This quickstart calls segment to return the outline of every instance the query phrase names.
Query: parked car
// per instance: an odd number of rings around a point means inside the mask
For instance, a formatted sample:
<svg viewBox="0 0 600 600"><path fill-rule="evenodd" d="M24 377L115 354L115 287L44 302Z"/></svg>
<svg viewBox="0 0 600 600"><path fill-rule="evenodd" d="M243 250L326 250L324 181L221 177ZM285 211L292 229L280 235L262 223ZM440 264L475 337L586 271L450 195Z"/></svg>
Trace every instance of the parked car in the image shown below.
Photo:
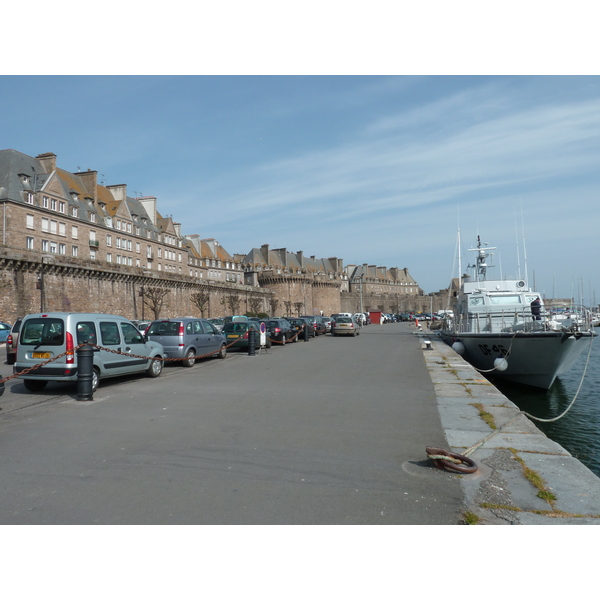
<svg viewBox="0 0 600 600"><path fill-rule="evenodd" d="M213 324L221 333L224 325L224 320L220 318L210 318L212 319L207 319L208 321L209 322Z"/></svg>
<svg viewBox="0 0 600 600"><path fill-rule="evenodd" d="M11 365L15 363L16 358L17 346L22 319L18 317L15 321L6 340L6 344L7 364Z"/></svg>
<svg viewBox="0 0 600 600"><path fill-rule="evenodd" d="M326 333L331 333L331 330L333 319L332 317L323 316L322 318L321 316L321 320L325 325L326 329Z"/></svg>
<svg viewBox="0 0 600 600"><path fill-rule="evenodd" d="M343 335L348 335L355 336L360 335L360 326L354 317L341 316L336 318L333 324L332 332L334 336Z"/></svg>
<svg viewBox="0 0 600 600"><path fill-rule="evenodd" d="M303 338L303 329L306 327L308 330L309 337L315 337L316 333L315 329L309 321L305 319L300 317L296 318L289 317L287 319L295 330L295 334L298 334L299 337Z"/></svg>
<svg viewBox="0 0 600 600"><path fill-rule="evenodd" d="M279 345L284 345L288 340L292 340L293 342L297 342L296 330L287 319L275 319L264 321L267 331L267 337L269 337L271 341L279 342Z"/></svg>
<svg viewBox="0 0 600 600"><path fill-rule="evenodd" d="M72 350L81 343L86 342L103 347L93 353L93 367L92 392L97 389L100 379L134 373L145 372L151 377L159 377L163 367L164 349L160 344L146 340L139 330L128 320L121 316L98 313L75 313L52 312L24 316L20 329L16 361L13 367L13 373L19 373L62 354L66 355L19 377L29 391L43 390L49 381L73 382L77 380L77 353L66 354L67 350Z"/></svg>
<svg viewBox="0 0 600 600"><path fill-rule="evenodd" d="M7 323L1 322L0 323L0 342L5 342L9 334L11 329L11 325Z"/></svg>
<svg viewBox="0 0 600 600"><path fill-rule="evenodd" d="M326 326L321 320L320 316L314 315L303 315L302 318L307 320L311 324L314 329L317 336L326 333Z"/></svg>
<svg viewBox="0 0 600 600"><path fill-rule="evenodd" d="M145 332L148 327L152 321L150 320L133 320L131 321L142 333Z"/></svg>
<svg viewBox="0 0 600 600"><path fill-rule="evenodd" d="M247 321L250 319L247 316L243 315L233 315L231 316L227 316L223 319L225 324L232 322Z"/></svg>
<svg viewBox="0 0 600 600"><path fill-rule="evenodd" d="M226 340L228 347L233 348L247 348L249 341L249 332L252 328L256 333L256 348L263 347L260 343L260 323L256 321L240 321L234 322L225 323L223 330L223 334ZM264 346L266 348L270 348L272 344L267 334L266 336Z"/></svg>
<svg viewBox="0 0 600 600"><path fill-rule="evenodd" d="M145 336L149 339L162 345L168 358L180 358L184 367L192 367L196 361L195 357L204 356L211 353L222 359L226 358L227 352L225 338L221 332L211 323L206 320L186 317L153 321L147 330Z"/></svg>

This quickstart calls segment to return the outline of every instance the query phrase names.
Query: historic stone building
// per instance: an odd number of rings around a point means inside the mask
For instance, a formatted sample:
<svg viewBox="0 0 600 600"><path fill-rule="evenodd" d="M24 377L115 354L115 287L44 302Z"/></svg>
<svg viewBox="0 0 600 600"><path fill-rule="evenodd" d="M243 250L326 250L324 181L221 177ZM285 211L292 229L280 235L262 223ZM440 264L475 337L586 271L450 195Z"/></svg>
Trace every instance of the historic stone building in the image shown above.
<svg viewBox="0 0 600 600"><path fill-rule="evenodd" d="M318 259L314 256L306 257L302 251L296 253L288 252L286 248L272 249L266 243L259 248L253 248L250 253L240 260L250 282L272 291L273 296L269 312L273 315L294 316L305 314L322 314L329 315L340 311L340 292L347 278L343 268L343 260L336 258Z"/></svg>
<svg viewBox="0 0 600 600"><path fill-rule="evenodd" d="M360 265L347 265L345 270L349 284L348 292L341 295L342 312L358 312L381 311L385 313L396 313L408 311L421 310L423 292L409 273L407 268L389 268L366 264Z"/></svg>
<svg viewBox="0 0 600 600"><path fill-rule="evenodd" d="M135 319L185 315L213 317L250 312L277 315L321 314L374 309L393 313L405 308L405 300L423 294L405 269L389 269L365 265L344 267L342 259L306 256L301 251L293 253L284 248L272 249L266 244L243 255L230 255L215 238L201 238L197 234L182 236L180 223L158 212L156 196L129 197L126 185L106 185L99 183L97 171L71 173L58 167L56 154L46 153L34 157L9 149L0 151L0 215L2 219L2 238L0 246L0 320L11 322L25 314L41 311L111 312Z"/></svg>
<svg viewBox="0 0 600 600"><path fill-rule="evenodd" d="M9 322L24 314L41 311L89 311L112 312L134 319L181 315L214 316L226 314L232 299L271 295L263 290L249 289L239 277L215 277L212 262L219 254L191 252L194 243L181 235L180 224L160 215L155 197L130 198L124 185L105 186L98 183L96 171L70 173L57 167L57 156L51 153L31 157L14 150L2 150L0 154L0 213L2 217L2 243L0 247L0 302L1 318Z"/></svg>

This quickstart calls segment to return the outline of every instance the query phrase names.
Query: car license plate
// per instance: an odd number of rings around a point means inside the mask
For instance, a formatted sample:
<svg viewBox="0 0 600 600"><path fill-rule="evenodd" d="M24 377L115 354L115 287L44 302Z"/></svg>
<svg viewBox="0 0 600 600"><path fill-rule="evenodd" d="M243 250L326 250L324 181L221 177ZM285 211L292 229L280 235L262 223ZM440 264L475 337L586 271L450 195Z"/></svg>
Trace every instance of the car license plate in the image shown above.
<svg viewBox="0 0 600 600"><path fill-rule="evenodd" d="M234 334L231 334L227 335L228 340L229 339L234 338L239 338L239 336Z"/></svg>
<svg viewBox="0 0 600 600"><path fill-rule="evenodd" d="M46 352L33 352L32 354L32 358L35 359L48 359L51 357L50 353Z"/></svg>

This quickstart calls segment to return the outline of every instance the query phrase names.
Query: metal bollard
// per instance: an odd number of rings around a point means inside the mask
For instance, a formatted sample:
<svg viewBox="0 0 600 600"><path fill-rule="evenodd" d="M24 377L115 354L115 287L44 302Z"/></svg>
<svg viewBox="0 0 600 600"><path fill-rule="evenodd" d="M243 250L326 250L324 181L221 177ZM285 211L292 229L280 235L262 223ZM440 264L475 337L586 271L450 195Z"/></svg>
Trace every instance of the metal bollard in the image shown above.
<svg viewBox="0 0 600 600"><path fill-rule="evenodd" d="M256 352L255 353L256 347L256 335L257 331L252 328L250 328L248 334L248 356L255 356Z"/></svg>
<svg viewBox="0 0 600 600"><path fill-rule="evenodd" d="M303 340L306 342L310 341L309 340L308 325L309 324L305 324L303 330Z"/></svg>
<svg viewBox="0 0 600 600"><path fill-rule="evenodd" d="M92 382L93 378L93 358L94 350L92 346L86 344L77 350L77 399L79 401L89 401L93 400Z"/></svg>

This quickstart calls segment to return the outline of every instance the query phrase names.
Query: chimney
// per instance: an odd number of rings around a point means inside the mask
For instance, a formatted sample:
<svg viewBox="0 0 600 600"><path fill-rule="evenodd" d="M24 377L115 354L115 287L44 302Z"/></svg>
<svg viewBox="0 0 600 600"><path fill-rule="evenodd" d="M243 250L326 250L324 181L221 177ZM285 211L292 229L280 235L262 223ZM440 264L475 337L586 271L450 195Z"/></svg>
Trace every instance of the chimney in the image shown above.
<svg viewBox="0 0 600 600"><path fill-rule="evenodd" d="M201 250L200 239L199 234L192 234L190 235L186 235L185 238L191 242L199 254L201 254Z"/></svg>
<svg viewBox="0 0 600 600"><path fill-rule="evenodd" d="M303 268L303 251L299 251L296 253L298 262L301 268L302 266Z"/></svg>
<svg viewBox="0 0 600 600"><path fill-rule="evenodd" d="M179 223L173 223L173 226L177 237L180 238L181 236L181 224Z"/></svg>
<svg viewBox="0 0 600 600"><path fill-rule="evenodd" d="M95 200L97 200L97 171L89 171L85 172L78 172L73 174L78 176L89 195L91 197Z"/></svg>
<svg viewBox="0 0 600 600"><path fill-rule="evenodd" d="M49 173L53 172L56 168L56 162L57 156L53 153L46 153L35 156L41 163L45 173Z"/></svg>
<svg viewBox="0 0 600 600"><path fill-rule="evenodd" d="M115 200L119 201L126 200L127 188L126 184L120 184L116 185L106 186L111 193Z"/></svg>
<svg viewBox="0 0 600 600"><path fill-rule="evenodd" d="M268 244L263 244L261 247L261 252L263 256L265 264L269 265L270 263L270 258L269 256L270 248Z"/></svg>
<svg viewBox="0 0 600 600"><path fill-rule="evenodd" d="M148 215L153 225L156 225L157 218L156 217L156 208L157 198L148 196L147 197L143 197L139 199L140 203L142 204Z"/></svg>

